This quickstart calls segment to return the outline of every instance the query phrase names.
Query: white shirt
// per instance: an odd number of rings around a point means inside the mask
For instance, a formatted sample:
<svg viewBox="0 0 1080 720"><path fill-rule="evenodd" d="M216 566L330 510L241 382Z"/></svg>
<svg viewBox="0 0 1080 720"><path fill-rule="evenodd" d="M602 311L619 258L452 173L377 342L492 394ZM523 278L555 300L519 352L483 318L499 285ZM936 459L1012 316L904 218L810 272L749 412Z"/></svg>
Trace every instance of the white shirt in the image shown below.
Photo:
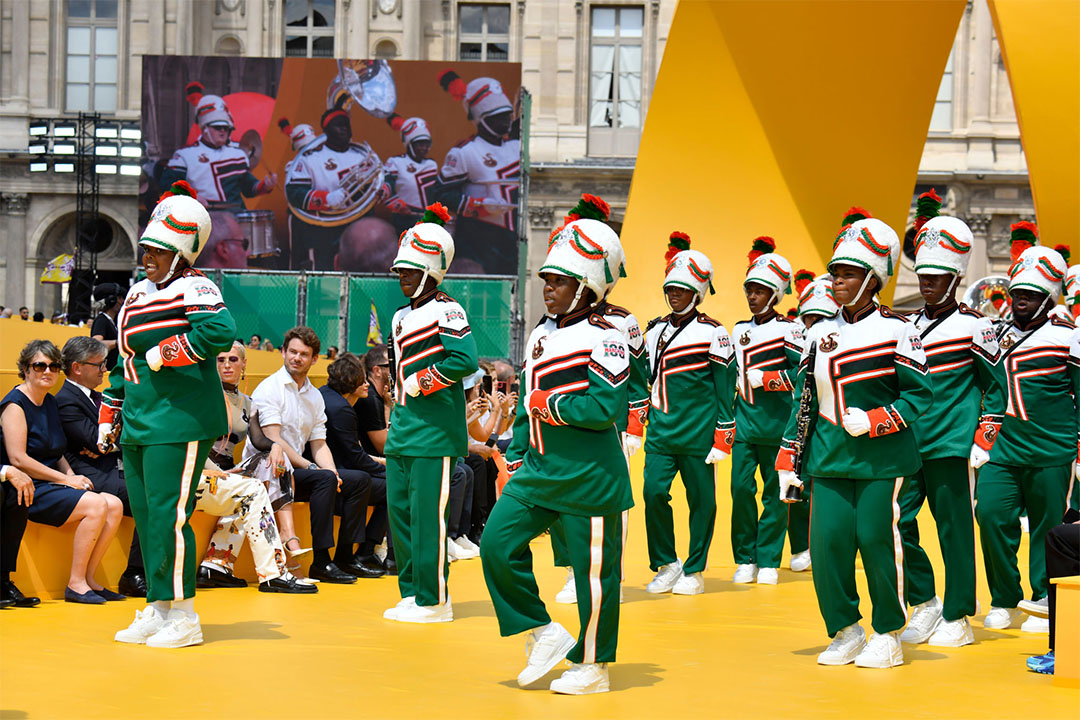
<svg viewBox="0 0 1080 720"><path fill-rule="evenodd" d="M278 370L261 382L251 395L253 410L258 412L260 426L279 425L282 440L299 453L303 453L305 445L312 440L326 439L326 425L325 404L321 394L307 378L303 386L299 388L285 366ZM248 441L244 447L243 458L247 459L258 452Z"/></svg>

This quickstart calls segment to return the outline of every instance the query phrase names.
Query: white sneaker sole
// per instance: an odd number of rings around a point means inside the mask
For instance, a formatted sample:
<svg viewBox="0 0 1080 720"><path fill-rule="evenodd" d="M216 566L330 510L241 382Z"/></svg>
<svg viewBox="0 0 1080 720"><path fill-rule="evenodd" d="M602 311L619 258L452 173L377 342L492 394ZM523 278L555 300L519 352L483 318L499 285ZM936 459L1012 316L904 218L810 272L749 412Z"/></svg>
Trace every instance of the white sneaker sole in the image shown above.
<svg viewBox="0 0 1080 720"><path fill-rule="evenodd" d="M941 624L943 619L939 616L936 622L926 632L910 632L906 629L900 636L901 643L916 644L921 644L927 642Z"/></svg>
<svg viewBox="0 0 1080 720"><path fill-rule="evenodd" d="M543 666L532 666L528 665L518 675L517 682L520 687L526 687L540 680L565 659L566 656L576 643L576 639L567 633L563 638L556 650Z"/></svg>
<svg viewBox="0 0 1080 720"><path fill-rule="evenodd" d="M960 638L943 637L931 636L927 642L928 645L936 647L962 647L974 643L974 637L972 633L969 633Z"/></svg>
<svg viewBox="0 0 1080 720"><path fill-rule="evenodd" d="M646 592L653 594L663 594L672 592L677 580L669 584L659 585L653 585L653 582L646 586Z"/></svg>
<svg viewBox="0 0 1080 720"><path fill-rule="evenodd" d="M556 679L552 683L549 689L553 692L559 694L582 695L610 692L610 682L606 681L598 683L594 686L583 688L566 685L560 685L560 679Z"/></svg>
<svg viewBox="0 0 1080 720"><path fill-rule="evenodd" d="M1021 600L1018 605L1018 608L1030 616L1045 619L1049 618L1048 606L1026 600Z"/></svg>
<svg viewBox="0 0 1080 720"><path fill-rule="evenodd" d="M896 653L887 659L883 660L876 658L862 658L860 661L861 655L855 658L854 662L855 666L864 668L877 669L887 669L903 665L904 661L903 657L902 653Z"/></svg>
<svg viewBox="0 0 1080 720"><path fill-rule="evenodd" d="M203 643L203 635L200 629L197 633L192 634L180 639L166 642L162 641L155 642L153 637L147 639L145 643L147 647L151 647L173 649L196 645Z"/></svg>
<svg viewBox="0 0 1080 720"><path fill-rule="evenodd" d="M866 642L864 638L860 645L852 650L847 656L829 655L825 652L821 653L817 658L817 663L821 665L832 666L841 666L853 663L858 655L866 646Z"/></svg>
<svg viewBox="0 0 1080 720"><path fill-rule="evenodd" d="M673 587L671 591L672 595L680 595L687 596L704 594L705 590L703 585L696 585L692 589L688 588L681 588Z"/></svg>
<svg viewBox="0 0 1080 720"><path fill-rule="evenodd" d="M1015 618L1009 618L1004 622L1001 621L989 622L984 618L983 627L987 629L993 629L997 630L1004 629L1009 629L1015 621Z"/></svg>
<svg viewBox="0 0 1080 720"><path fill-rule="evenodd" d="M147 639L155 633L151 633L147 635L134 635L124 636L125 630L120 630L114 636L114 641L117 642L129 644L146 644Z"/></svg>

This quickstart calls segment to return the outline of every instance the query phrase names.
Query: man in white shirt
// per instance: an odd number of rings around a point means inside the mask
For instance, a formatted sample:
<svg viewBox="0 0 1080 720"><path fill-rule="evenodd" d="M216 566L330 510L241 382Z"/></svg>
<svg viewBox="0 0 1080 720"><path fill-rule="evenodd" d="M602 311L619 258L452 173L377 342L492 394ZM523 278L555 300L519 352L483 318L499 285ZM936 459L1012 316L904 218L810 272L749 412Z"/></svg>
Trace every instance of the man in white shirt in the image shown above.
<svg viewBox="0 0 1080 720"><path fill-rule="evenodd" d="M258 413L259 424L268 439L281 445L294 468L295 500L309 502L314 555L308 576L328 583L353 584L360 573L353 573L353 544L363 540L367 506L370 492L370 479L365 474L339 473L327 443L325 405L322 395L306 377L318 358L321 342L311 327L299 326L286 332L282 345L283 367L260 383L252 394L253 410ZM333 522L335 511L342 517L334 561L328 551L334 546ZM243 450L245 460L256 452L249 441ZM305 446L310 449L310 459L304 457Z"/></svg>

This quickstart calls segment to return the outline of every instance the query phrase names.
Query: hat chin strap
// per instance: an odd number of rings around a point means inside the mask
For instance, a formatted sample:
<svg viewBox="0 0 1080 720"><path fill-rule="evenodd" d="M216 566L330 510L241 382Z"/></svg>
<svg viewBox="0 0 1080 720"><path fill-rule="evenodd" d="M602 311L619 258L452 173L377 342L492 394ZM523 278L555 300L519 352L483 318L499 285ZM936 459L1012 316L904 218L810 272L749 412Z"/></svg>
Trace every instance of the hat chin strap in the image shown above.
<svg viewBox="0 0 1080 720"><path fill-rule="evenodd" d="M692 311L701 300L702 299L700 293L695 293L695 301L690 303L681 311L676 311L671 304L666 292L665 294L665 302L669 309L675 316L680 317Z"/></svg>
<svg viewBox="0 0 1080 720"><path fill-rule="evenodd" d="M866 289L871 278L876 276L868 269L866 275L858 292L851 301L844 303L844 307L850 307L859 301L859 300Z"/></svg>
<svg viewBox="0 0 1080 720"><path fill-rule="evenodd" d="M430 275L430 270L426 267L418 284L417 288L410 297L410 299L417 299L423 292L426 285L426 282Z"/></svg>

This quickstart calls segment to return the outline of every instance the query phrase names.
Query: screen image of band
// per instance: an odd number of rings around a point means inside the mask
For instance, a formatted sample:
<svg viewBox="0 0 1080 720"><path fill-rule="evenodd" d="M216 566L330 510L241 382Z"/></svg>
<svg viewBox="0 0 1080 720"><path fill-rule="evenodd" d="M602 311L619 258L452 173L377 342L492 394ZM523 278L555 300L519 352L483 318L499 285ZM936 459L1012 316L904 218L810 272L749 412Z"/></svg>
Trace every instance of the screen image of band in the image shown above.
<svg viewBox="0 0 1080 720"><path fill-rule="evenodd" d="M198 262L204 268L387 272L402 232L419 220L425 206L438 200L453 214L448 225L459 249L451 273L517 274L520 170L520 65L512 63L456 63L310 58L247 58L144 56L142 121L146 158L139 189L140 227L144 227L161 190L181 178L191 183L210 212L214 230Z"/></svg>

